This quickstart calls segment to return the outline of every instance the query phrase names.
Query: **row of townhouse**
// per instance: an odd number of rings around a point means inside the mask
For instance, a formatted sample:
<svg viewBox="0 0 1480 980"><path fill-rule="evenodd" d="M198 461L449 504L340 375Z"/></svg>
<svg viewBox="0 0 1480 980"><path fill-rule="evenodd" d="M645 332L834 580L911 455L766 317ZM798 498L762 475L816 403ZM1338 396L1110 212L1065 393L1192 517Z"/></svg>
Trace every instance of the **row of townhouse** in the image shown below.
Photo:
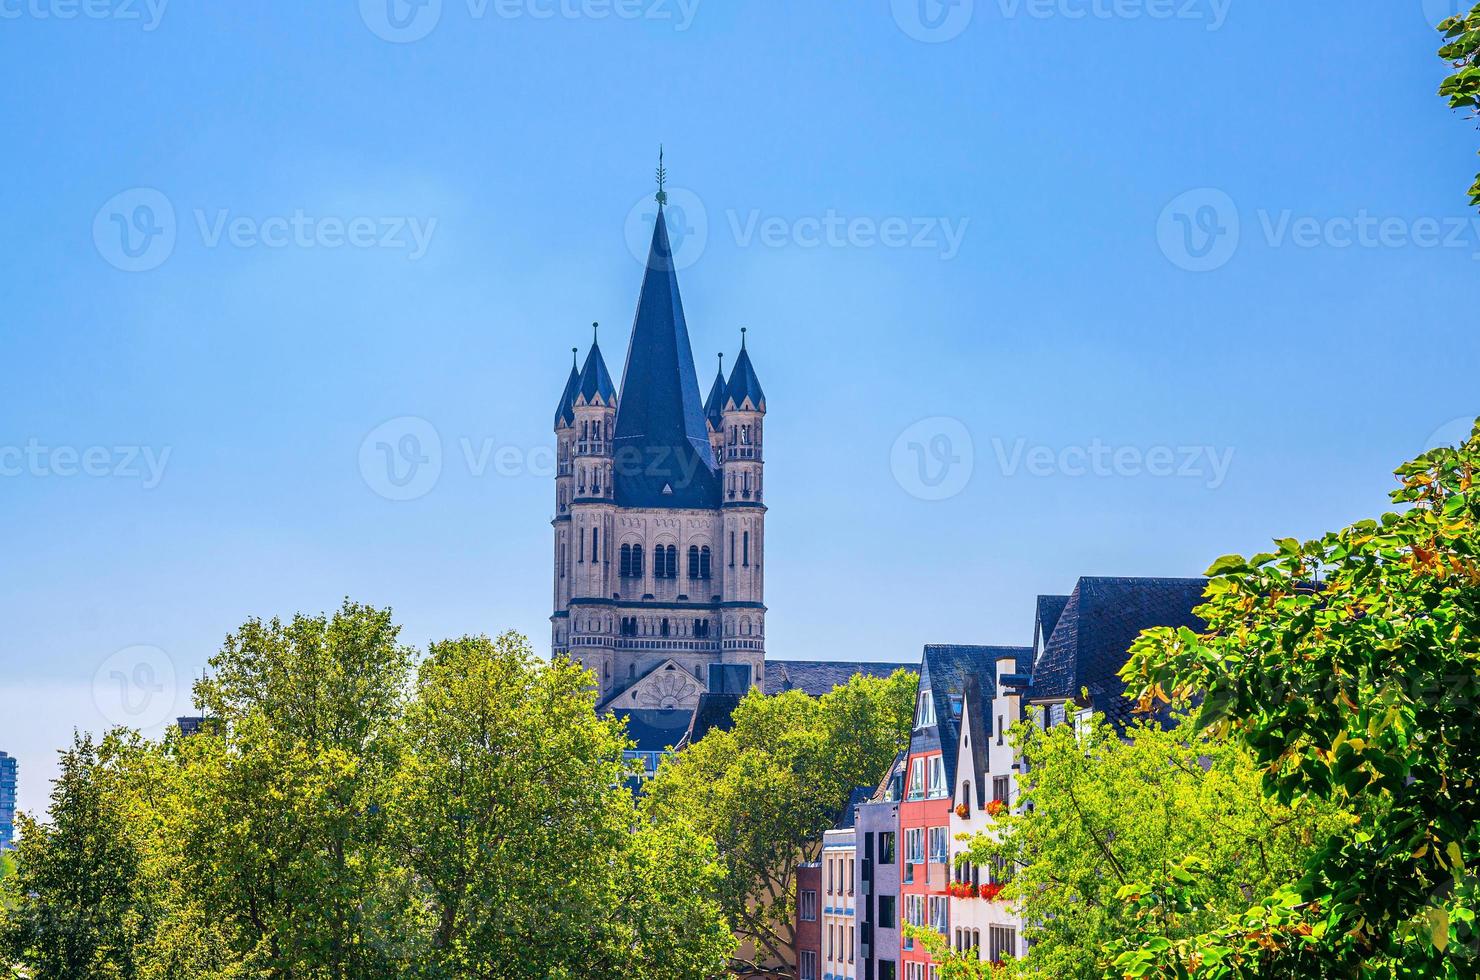
<svg viewBox="0 0 1480 980"><path fill-rule="evenodd" d="M994 962L1027 954L1022 919L998 895L1012 869L966 863L969 836L992 832L996 816L1019 807L1019 782L1027 777L1027 763L1013 752L1008 733L1013 725L1027 718L1042 726L1080 723L1096 712L1123 728L1133 713L1117 675L1138 632L1152 626L1203 626L1191 612L1201 601L1204 579L1085 577L1068 596L1040 596L1036 604L1032 646L927 645L920 663L915 719L910 742L871 793L856 793L841 824L824 836L821 858L799 876L797 943L798 980L935 980L940 969L923 946L905 936L905 924L936 929L954 950Z"/></svg>

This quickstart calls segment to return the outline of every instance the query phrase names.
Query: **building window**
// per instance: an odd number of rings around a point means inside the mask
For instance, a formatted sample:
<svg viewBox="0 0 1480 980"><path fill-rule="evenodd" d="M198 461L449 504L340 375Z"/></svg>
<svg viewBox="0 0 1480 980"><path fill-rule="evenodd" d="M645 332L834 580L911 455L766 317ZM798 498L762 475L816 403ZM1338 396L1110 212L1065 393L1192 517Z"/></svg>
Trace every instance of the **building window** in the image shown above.
<svg viewBox="0 0 1480 980"><path fill-rule="evenodd" d="M698 580L700 577L700 554L698 546L692 544L688 550L688 563L687 576L689 580Z"/></svg>
<svg viewBox="0 0 1480 980"><path fill-rule="evenodd" d="M925 896L916 894L905 895L905 920L907 925L925 926Z"/></svg>
<svg viewBox="0 0 1480 980"><path fill-rule="evenodd" d="M933 798L941 798L948 794L943 760L942 756L930 756L929 761L929 786L928 797Z"/></svg>
<svg viewBox="0 0 1480 980"><path fill-rule="evenodd" d="M896 897L891 895L884 895L879 897L878 904L878 919L877 924L880 929L892 929L896 927Z"/></svg>
<svg viewBox="0 0 1480 980"><path fill-rule="evenodd" d="M995 776L992 784L993 800L1007 803L1009 796L1009 777L1005 776Z"/></svg>
<svg viewBox="0 0 1480 980"><path fill-rule="evenodd" d="M927 689L920 692L918 699L915 725L916 729L934 726L936 722L934 703L931 690Z"/></svg>
<svg viewBox="0 0 1480 980"><path fill-rule="evenodd" d="M948 827L929 827L929 862L934 863L949 863Z"/></svg>
<svg viewBox="0 0 1480 980"><path fill-rule="evenodd" d="M929 925L934 928L943 936L949 936L949 924L948 920L949 898L945 896L929 896Z"/></svg>
<svg viewBox="0 0 1480 980"><path fill-rule="evenodd" d="M896 859L896 835L894 831L880 833L878 841L878 861L882 864L894 864Z"/></svg>
<svg viewBox="0 0 1480 980"><path fill-rule="evenodd" d="M735 553L736 549L735 544L735 531L730 531L729 536L728 563L729 567L735 567Z"/></svg>
<svg viewBox="0 0 1480 980"><path fill-rule="evenodd" d="M1016 932L1014 928L998 926L990 926L988 932L988 957L991 962L998 962L1010 958L1016 958L1017 952Z"/></svg>
<svg viewBox="0 0 1480 980"><path fill-rule="evenodd" d="M896 965L895 960L879 960L878 980L897 980Z"/></svg>
<svg viewBox="0 0 1480 980"><path fill-rule="evenodd" d="M711 549L707 546L703 546L700 550L700 570L699 577L703 580L709 580L711 577Z"/></svg>
<svg viewBox="0 0 1480 980"><path fill-rule="evenodd" d="M592 528L591 535L591 545L590 558L593 563L599 560L599 528Z"/></svg>
<svg viewBox="0 0 1480 980"><path fill-rule="evenodd" d="M925 758L917 757L910 761L910 779L908 793L908 800L919 800L925 797Z"/></svg>
<svg viewBox="0 0 1480 980"><path fill-rule="evenodd" d="M798 909L799 919L803 921L817 921L818 895L817 890L809 890L800 891L798 901Z"/></svg>
<svg viewBox="0 0 1480 980"><path fill-rule="evenodd" d="M925 856L924 851L924 828L906 828L905 833L905 862L913 864L924 863Z"/></svg>
<svg viewBox="0 0 1480 980"><path fill-rule="evenodd" d="M743 553L742 566L750 566L750 535L748 531L744 531L742 537Z"/></svg>
<svg viewBox="0 0 1480 980"><path fill-rule="evenodd" d="M817 955L815 951L803 950L799 956L799 980L817 980Z"/></svg>

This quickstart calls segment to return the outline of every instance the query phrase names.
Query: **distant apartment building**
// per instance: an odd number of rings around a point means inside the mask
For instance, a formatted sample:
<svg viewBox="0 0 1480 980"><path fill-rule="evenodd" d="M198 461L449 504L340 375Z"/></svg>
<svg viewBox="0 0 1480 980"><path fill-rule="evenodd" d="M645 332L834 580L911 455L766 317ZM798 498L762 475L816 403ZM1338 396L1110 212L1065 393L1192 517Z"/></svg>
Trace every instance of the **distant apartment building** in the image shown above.
<svg viewBox="0 0 1480 980"><path fill-rule="evenodd" d="M861 980L897 980L899 954L901 946L900 919L900 875L898 842L899 806L903 791L906 756L902 752L896 759L875 793L856 807L854 822L857 846L858 895L855 907L859 966L856 976Z"/></svg>
<svg viewBox="0 0 1480 980"><path fill-rule="evenodd" d="M0 850L14 848L14 822L18 783L18 764L17 759L0 750Z"/></svg>
<svg viewBox="0 0 1480 980"><path fill-rule="evenodd" d="M855 925L857 892L856 838L854 829L850 826L827 831L824 836L822 856L822 876L824 885L821 929L822 939L822 967L824 980L856 980L857 942Z"/></svg>
<svg viewBox="0 0 1480 980"><path fill-rule="evenodd" d="M797 874L797 903L794 939L798 980L820 980L822 975L819 968L822 952L821 896L823 885L821 860L800 865Z"/></svg>

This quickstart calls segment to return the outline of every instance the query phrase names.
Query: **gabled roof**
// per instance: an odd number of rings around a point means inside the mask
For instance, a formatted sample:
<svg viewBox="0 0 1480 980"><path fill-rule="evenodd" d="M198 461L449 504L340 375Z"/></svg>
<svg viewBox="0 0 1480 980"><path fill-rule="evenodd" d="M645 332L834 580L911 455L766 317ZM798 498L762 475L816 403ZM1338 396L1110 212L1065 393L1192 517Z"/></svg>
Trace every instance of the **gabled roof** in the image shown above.
<svg viewBox="0 0 1480 980"><path fill-rule="evenodd" d="M962 716L969 736L968 747L970 755L972 783L976 790L977 799L964 801L955 799L961 783L960 773L951 783L952 801L965 802L976 808L985 803L985 792L983 775L989 767L989 761L992 715L992 697L984 696L980 675L971 672L967 677L963 694Z"/></svg>
<svg viewBox="0 0 1480 980"><path fill-rule="evenodd" d="M898 670L915 671L915 664L865 662L773 660L766 661L763 689L765 694L772 695L789 690L800 690L811 696L819 697L847 684L854 675L886 678Z"/></svg>
<svg viewBox="0 0 1480 980"><path fill-rule="evenodd" d="M1201 631L1206 625L1191 613L1202 601L1206 578L1179 578L1085 577L1078 581L1033 669L1033 680L1027 696L1036 701L1081 700L1081 690L1089 690L1089 707L1102 712L1115 724L1124 725L1130 718L1131 703L1124 698L1125 684L1116 676L1128 658L1128 650L1142 629L1158 626L1187 627Z"/></svg>
<svg viewBox="0 0 1480 980"><path fill-rule="evenodd" d="M989 700L995 696L996 660L1010 656L1015 662L1018 672L1026 672L1032 666L1032 649L1028 647L960 645L927 645L924 650L919 689L931 691L937 725L912 734L910 750L916 752L939 748L942 754L948 785L956 784L960 716L952 710L965 694L968 680L974 674L983 699ZM984 723L984 730L990 735L989 718Z"/></svg>
<svg viewBox="0 0 1480 980"><path fill-rule="evenodd" d="M704 410L707 422L714 431L721 431L723 426L722 415L725 398L726 383L721 369L717 374L705 403Z"/></svg>
<svg viewBox="0 0 1480 980"><path fill-rule="evenodd" d="M555 414L554 427L558 429L563 425L572 425L574 420L573 404L575 393L579 386L580 373L575 363L575 350L573 349L573 360L570 374L566 383Z"/></svg>
<svg viewBox="0 0 1480 980"><path fill-rule="evenodd" d="M617 396L616 388L606 366L598 344L594 340L578 380L573 402L591 405L600 400L600 404L609 407L615 404Z"/></svg>
<svg viewBox="0 0 1480 980"><path fill-rule="evenodd" d="M742 336L742 346L733 369L726 389L724 403L725 408L744 408L748 400L751 410L765 412L765 397L747 350Z"/></svg>
<svg viewBox="0 0 1480 980"><path fill-rule="evenodd" d="M616 461L614 469L615 501L620 506L656 508L716 508L722 504L720 484L709 440L664 214L659 208L639 298L624 372L613 445Z"/></svg>

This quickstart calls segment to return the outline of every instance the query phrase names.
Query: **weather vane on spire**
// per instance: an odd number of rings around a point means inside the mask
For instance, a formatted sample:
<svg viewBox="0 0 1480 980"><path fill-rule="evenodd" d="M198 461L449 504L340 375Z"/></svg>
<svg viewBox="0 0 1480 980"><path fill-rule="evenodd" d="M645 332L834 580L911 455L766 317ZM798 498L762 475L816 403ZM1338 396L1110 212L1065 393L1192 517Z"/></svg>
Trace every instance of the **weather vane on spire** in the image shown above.
<svg viewBox="0 0 1480 980"><path fill-rule="evenodd" d="M593 329L593 346L595 346L597 342L597 335L599 327L599 321L593 321L592 325Z"/></svg>
<svg viewBox="0 0 1480 980"><path fill-rule="evenodd" d="M666 180L666 170L663 164L663 147L660 142L659 164L657 168L656 175L658 190L656 196L656 200L660 207L667 203L667 196L664 188Z"/></svg>

